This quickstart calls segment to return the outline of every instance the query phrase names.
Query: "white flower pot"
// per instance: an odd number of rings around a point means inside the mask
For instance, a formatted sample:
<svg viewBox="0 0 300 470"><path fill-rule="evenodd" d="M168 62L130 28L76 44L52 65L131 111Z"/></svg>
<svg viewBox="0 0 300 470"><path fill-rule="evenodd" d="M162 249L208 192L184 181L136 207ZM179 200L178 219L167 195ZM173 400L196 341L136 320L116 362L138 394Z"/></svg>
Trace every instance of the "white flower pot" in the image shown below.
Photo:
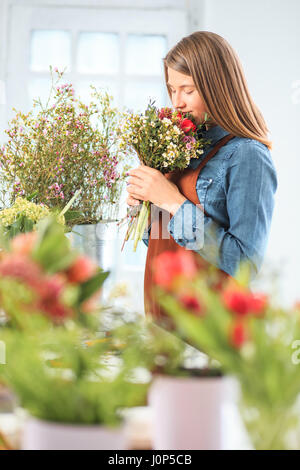
<svg viewBox="0 0 300 470"><path fill-rule="evenodd" d="M115 429L99 425L80 425L64 424L40 420L30 417L25 423L22 441L22 449L25 450L125 450L125 435L123 426Z"/></svg>
<svg viewBox="0 0 300 470"><path fill-rule="evenodd" d="M154 380L149 393L149 403L152 408L153 418L153 446L155 450L191 450L195 449L208 450L214 450L221 449L222 432L221 423L222 404L224 399L224 389L225 381L224 377L182 377L158 376Z"/></svg>

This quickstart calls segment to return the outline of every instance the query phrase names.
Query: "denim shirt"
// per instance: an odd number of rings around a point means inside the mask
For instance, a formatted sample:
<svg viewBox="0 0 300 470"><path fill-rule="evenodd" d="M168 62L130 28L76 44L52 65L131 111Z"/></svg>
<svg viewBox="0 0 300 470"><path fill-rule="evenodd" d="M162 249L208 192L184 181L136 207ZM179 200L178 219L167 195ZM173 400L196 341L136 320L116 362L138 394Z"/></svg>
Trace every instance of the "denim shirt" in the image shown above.
<svg viewBox="0 0 300 470"><path fill-rule="evenodd" d="M240 137L234 137L215 154L206 164L199 174L196 185L196 189L199 200L204 209L206 214L198 207L188 200L181 205L171 218L167 227L168 231L178 245L196 251L206 260L234 277L241 262L248 261L251 268L251 280L255 277L261 266L266 249L274 206L274 197L277 187L277 176L269 149L263 144L255 139ZM230 133L217 125L203 132L203 137L212 141L206 149L199 159L191 159L189 167L195 169L220 139ZM144 234L144 241L147 246L151 227Z"/></svg>

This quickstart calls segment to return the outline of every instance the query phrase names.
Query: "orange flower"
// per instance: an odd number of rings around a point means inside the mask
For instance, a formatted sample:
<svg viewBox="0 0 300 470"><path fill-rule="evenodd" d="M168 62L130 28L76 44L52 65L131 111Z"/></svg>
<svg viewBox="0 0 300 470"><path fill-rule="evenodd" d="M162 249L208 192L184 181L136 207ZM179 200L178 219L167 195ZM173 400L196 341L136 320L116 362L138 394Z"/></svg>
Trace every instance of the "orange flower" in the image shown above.
<svg viewBox="0 0 300 470"><path fill-rule="evenodd" d="M267 295L266 295L262 293L253 293L249 298L249 311L254 314L259 316L263 314L265 312L267 305L268 299Z"/></svg>
<svg viewBox="0 0 300 470"><path fill-rule="evenodd" d="M69 282L74 283L81 283L86 281L92 277L97 271L97 267L95 263L88 258L84 256L78 256L73 264L67 271L67 277Z"/></svg>
<svg viewBox="0 0 300 470"><path fill-rule="evenodd" d="M37 233L35 232L27 232L29 233L20 234L13 238L11 242L11 247L13 252L17 254L24 255L28 255L32 252L34 244L36 243L37 237Z"/></svg>
<svg viewBox="0 0 300 470"><path fill-rule="evenodd" d="M249 299L248 294L240 290L228 290L230 289L223 291L222 298L223 302L226 308L239 315L244 315L248 313L249 311Z"/></svg>

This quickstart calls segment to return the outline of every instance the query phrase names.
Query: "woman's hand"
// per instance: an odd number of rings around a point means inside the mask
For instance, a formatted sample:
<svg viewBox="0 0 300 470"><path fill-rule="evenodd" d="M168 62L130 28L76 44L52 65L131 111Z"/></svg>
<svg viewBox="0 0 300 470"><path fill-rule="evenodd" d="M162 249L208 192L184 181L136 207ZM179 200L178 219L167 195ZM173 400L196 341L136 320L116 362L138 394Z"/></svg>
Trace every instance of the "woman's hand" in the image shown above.
<svg viewBox="0 0 300 470"><path fill-rule="evenodd" d="M168 211L173 215L186 199L179 191L176 185L168 180L161 172L157 170L144 165L141 165L136 169L129 171L130 177L127 188L129 195L126 202L130 205L135 205L139 204L139 201L149 201L159 207Z"/></svg>

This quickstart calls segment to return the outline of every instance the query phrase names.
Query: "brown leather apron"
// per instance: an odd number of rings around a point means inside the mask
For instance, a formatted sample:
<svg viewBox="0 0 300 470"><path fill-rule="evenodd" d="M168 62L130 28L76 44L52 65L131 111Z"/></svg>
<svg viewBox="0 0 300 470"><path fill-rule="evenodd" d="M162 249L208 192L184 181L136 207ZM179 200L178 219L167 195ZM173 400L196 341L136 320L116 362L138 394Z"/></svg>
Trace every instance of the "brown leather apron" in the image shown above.
<svg viewBox="0 0 300 470"><path fill-rule="evenodd" d="M144 303L146 315L151 315L154 321L163 324L173 324L167 319L169 318L162 308L155 300L155 296L153 290L154 285L152 267L152 262L156 256L165 251L177 251L187 249L177 244L167 230L167 226L170 219L170 214L163 210L151 204L151 211L157 209L158 216L151 216L151 230L149 236L144 281ZM196 169L189 168L183 171L177 171L171 172L165 175L169 180L176 184L180 192L189 200L196 205L199 205L201 209L206 213L199 200L196 188L197 179L199 174L208 161L216 154L218 150L235 136L230 134L222 138L207 155ZM196 262L199 267L204 268L211 265L196 252L191 250ZM218 270L221 276L229 277L229 275L223 271Z"/></svg>

